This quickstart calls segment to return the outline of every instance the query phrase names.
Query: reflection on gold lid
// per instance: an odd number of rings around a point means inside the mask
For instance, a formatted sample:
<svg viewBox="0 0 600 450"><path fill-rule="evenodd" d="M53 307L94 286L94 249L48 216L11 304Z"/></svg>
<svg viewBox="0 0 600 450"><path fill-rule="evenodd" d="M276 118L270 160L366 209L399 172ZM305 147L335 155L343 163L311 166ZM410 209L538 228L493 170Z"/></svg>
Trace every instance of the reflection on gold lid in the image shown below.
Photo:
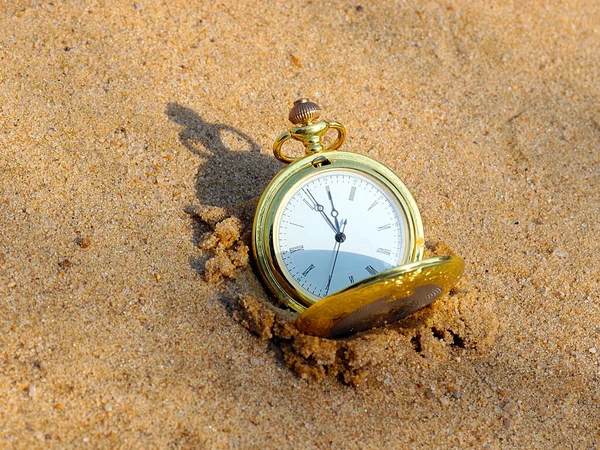
<svg viewBox="0 0 600 450"><path fill-rule="evenodd" d="M461 258L452 256L442 256L415 262L391 269L364 280L325 298L306 309L296 320L296 325L301 331L317 336L333 338L365 330L397 321L426 306L449 291L458 281L464 269L464 262Z"/></svg>

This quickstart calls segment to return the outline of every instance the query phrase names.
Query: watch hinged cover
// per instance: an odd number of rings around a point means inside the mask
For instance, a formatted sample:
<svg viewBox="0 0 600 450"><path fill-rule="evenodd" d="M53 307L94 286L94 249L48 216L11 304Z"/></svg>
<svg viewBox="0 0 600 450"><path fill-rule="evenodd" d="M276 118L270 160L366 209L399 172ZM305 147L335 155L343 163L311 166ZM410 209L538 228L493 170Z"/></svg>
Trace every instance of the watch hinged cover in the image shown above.
<svg viewBox="0 0 600 450"><path fill-rule="evenodd" d="M449 291L458 281L464 269L464 260L455 256L440 256L410 263L374 275L326 297L315 303L302 312L296 321L296 325L301 331L318 336L333 338L380 326L397 321L426 306Z"/></svg>

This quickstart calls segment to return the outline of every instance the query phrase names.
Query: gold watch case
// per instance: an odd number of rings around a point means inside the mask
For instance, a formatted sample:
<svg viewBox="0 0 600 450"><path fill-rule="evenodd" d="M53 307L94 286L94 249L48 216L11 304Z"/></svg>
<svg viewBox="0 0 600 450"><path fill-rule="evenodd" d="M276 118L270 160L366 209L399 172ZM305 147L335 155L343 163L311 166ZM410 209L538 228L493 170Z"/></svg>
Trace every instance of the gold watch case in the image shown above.
<svg viewBox="0 0 600 450"><path fill-rule="evenodd" d="M295 323L301 331L323 337L334 338L396 321L422 308L446 293L457 283L464 269L464 260L455 256L444 256L422 260L425 243L421 218L416 202L405 184L386 166L368 157L354 153L338 151L346 136L345 128L337 122L318 121L321 111L320 107L306 99L298 99L290 112L289 119L295 126L280 135L273 145L274 157L290 165L276 175L262 194L256 209L252 237L253 253L257 268L265 284L281 302L300 313ZM353 171L365 176L379 184L393 196L403 211L407 233L406 250L401 265L374 275L320 299L305 294L295 286L291 278L286 277L287 270L278 263L276 239L279 213L295 187L322 172L337 170ZM283 152L283 145L291 139L302 142L305 147L305 157L291 157ZM322 146L322 138L330 130L337 130L337 137L329 149Z"/></svg>

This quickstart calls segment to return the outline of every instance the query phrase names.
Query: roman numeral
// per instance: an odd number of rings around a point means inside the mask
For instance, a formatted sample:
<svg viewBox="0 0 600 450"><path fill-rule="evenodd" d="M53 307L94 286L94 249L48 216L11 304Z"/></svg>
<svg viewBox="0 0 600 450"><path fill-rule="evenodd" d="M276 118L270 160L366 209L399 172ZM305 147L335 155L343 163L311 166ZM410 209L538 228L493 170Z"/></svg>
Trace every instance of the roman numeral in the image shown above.
<svg viewBox="0 0 600 450"><path fill-rule="evenodd" d="M368 211L369 211L378 204L378 203L377 199L368 209Z"/></svg>
<svg viewBox="0 0 600 450"><path fill-rule="evenodd" d="M374 275L378 273L379 272L370 265L368 265L365 269L372 275Z"/></svg>
<svg viewBox="0 0 600 450"><path fill-rule="evenodd" d="M349 276L349 279L350 283L354 283L355 281L354 282L354 278L353 276Z"/></svg>
<svg viewBox="0 0 600 450"><path fill-rule="evenodd" d="M312 264L311 264L303 271L302 275L306 277L311 270L315 268L316 267Z"/></svg>
<svg viewBox="0 0 600 450"><path fill-rule="evenodd" d="M378 247L377 252L388 256L391 254L391 250L380 248L379 249Z"/></svg>
<svg viewBox="0 0 600 450"><path fill-rule="evenodd" d="M290 253L293 253L297 251L304 250L304 249L303 245L298 245L300 246L291 247L289 250Z"/></svg>
<svg viewBox="0 0 600 450"><path fill-rule="evenodd" d="M386 225L381 226L377 228L377 231L381 231L391 228L391 225L390 224L386 224Z"/></svg>
<svg viewBox="0 0 600 450"><path fill-rule="evenodd" d="M354 187L351 187L349 198L350 201L354 201L354 199L356 191L356 187L352 186Z"/></svg>

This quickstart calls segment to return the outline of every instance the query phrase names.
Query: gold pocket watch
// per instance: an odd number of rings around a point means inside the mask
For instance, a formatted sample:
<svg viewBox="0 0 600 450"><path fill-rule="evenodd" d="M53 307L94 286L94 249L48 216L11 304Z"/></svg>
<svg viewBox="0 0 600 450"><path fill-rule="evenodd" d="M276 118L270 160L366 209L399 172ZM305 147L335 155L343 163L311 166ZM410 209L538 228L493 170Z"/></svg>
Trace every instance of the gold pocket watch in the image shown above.
<svg viewBox="0 0 600 450"><path fill-rule="evenodd" d="M320 120L321 108L307 99L298 99L290 111L289 120L295 125L279 137L274 144L274 157L289 165L276 175L262 194L255 215L252 240L254 257L264 283L279 300L300 313L295 325L303 332L324 337L338 337L396 321L429 304L454 286L462 274L464 263L462 258L447 256L422 260L424 245L423 226L416 202L403 182L386 166L363 155L338 150L347 135L340 123ZM284 153L284 144L293 138L305 146L305 156L296 158ZM336 139L328 148L324 148L322 138L329 130L337 132Z"/></svg>

